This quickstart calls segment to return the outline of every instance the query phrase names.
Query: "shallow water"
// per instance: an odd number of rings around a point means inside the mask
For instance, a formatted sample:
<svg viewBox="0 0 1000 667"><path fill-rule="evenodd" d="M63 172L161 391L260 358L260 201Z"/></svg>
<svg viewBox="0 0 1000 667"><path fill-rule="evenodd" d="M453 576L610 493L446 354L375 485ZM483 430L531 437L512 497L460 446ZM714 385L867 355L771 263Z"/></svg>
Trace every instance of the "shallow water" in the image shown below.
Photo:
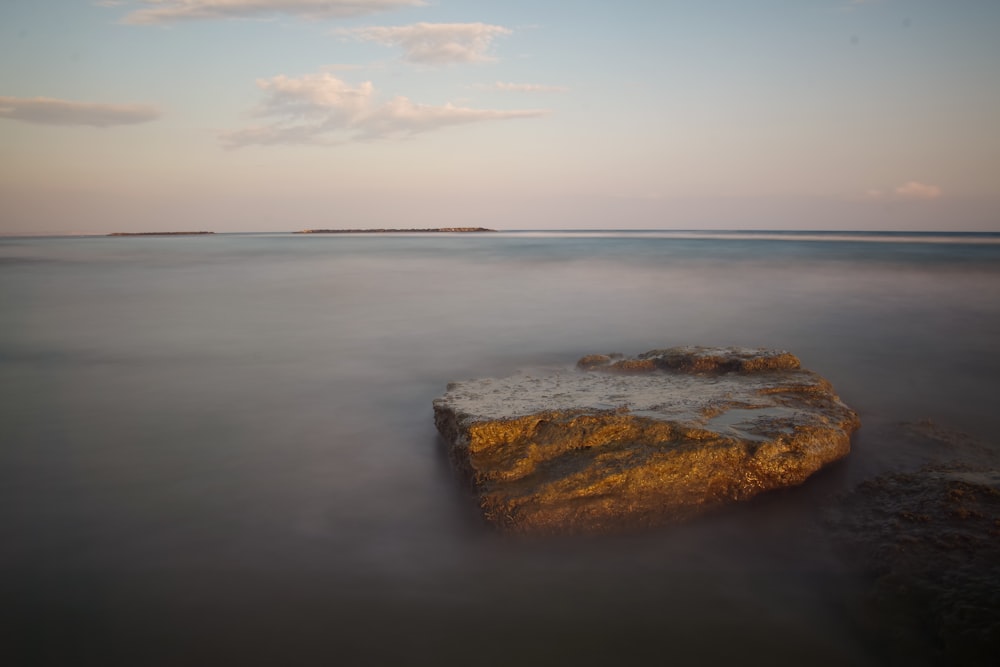
<svg viewBox="0 0 1000 667"><path fill-rule="evenodd" d="M880 472L913 466L938 454L903 437L896 424L925 419L991 441L1000 421L995 405L1000 339L1000 243L995 235L542 234L505 233L482 235L220 235L190 238L0 238L0 502L5 644L20 664L588 664L711 663L738 659L742 664L878 664L878 647L858 630L848 600L854 581L834 560L816 519L830 496ZM641 352L682 343L787 348L828 379L863 419L852 455L803 486L654 535L600 540L504 540L483 527L446 460L432 423L431 402L451 380L508 374L536 365L568 366L587 352Z"/></svg>

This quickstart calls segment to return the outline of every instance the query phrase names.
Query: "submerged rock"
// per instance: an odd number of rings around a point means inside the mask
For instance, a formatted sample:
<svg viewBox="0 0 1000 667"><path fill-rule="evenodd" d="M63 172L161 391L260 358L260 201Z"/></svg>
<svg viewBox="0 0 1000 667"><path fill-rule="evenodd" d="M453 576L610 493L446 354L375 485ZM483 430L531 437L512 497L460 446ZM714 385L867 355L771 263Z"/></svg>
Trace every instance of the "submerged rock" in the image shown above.
<svg viewBox="0 0 1000 667"><path fill-rule="evenodd" d="M885 665L993 665L1000 654L1000 521L1000 468L952 462L928 465L916 471L887 474L864 482L827 512L827 522L834 545L849 567L870 582L859 615L863 629L883 652Z"/></svg>
<svg viewBox="0 0 1000 667"><path fill-rule="evenodd" d="M840 401L827 380L801 367L797 358L787 352L758 349L685 347L651 351L631 359L616 355L588 355L572 370L452 383L434 405L436 427L450 446L453 461L471 483L486 519L506 531L541 534L620 532L680 521L726 503L747 500L764 491L800 484L817 469L848 454L850 434L860 425L857 415Z"/></svg>

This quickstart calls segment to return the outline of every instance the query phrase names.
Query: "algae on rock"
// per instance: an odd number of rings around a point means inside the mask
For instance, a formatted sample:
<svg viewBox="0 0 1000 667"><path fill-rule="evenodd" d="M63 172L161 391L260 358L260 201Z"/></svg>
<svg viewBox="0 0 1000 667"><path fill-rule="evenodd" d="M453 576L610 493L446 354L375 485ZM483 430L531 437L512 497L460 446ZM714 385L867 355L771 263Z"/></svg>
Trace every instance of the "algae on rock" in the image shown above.
<svg viewBox="0 0 1000 667"><path fill-rule="evenodd" d="M434 401L435 425L449 445L453 461L472 485L485 518L505 531L536 534L593 533L628 531L679 521L727 503L746 500L764 491L801 484L813 472L850 452L850 434L860 425L857 415L840 401L827 380L800 367L799 360L788 352L758 349L685 347L651 351L631 359L616 355L590 355L580 360L576 369L451 383L445 395Z"/></svg>

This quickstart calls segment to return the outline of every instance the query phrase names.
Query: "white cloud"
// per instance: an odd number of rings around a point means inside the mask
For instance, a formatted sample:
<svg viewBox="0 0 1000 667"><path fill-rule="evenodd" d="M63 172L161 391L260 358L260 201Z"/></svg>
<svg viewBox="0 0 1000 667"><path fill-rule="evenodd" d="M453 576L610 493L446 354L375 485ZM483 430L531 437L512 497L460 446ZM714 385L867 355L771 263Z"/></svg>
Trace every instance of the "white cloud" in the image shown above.
<svg viewBox="0 0 1000 667"><path fill-rule="evenodd" d="M479 84L474 87L480 90L493 90L507 92L522 92L531 93L535 92L546 93L564 93L569 91L569 87L540 84L520 83L502 82L498 81L491 84Z"/></svg>
<svg viewBox="0 0 1000 667"><path fill-rule="evenodd" d="M258 86L265 94L265 100L256 114L263 116L282 116L291 120L320 119L350 124L368 111L374 92L371 82L365 82L354 88L331 74L312 74L296 79L281 75L256 82Z"/></svg>
<svg viewBox="0 0 1000 667"><path fill-rule="evenodd" d="M513 33L510 29L500 26L481 23L421 23L405 26L378 26L339 31L339 34L347 34L362 40L375 42L387 46L398 46L404 50L404 59L411 62L427 64L443 64L481 62L495 60L487 54L494 39Z"/></svg>
<svg viewBox="0 0 1000 667"><path fill-rule="evenodd" d="M98 127L105 127L143 123L157 119L161 115L157 109L148 105L124 104L87 103L40 97L30 98L0 97L0 118L4 118L37 124L58 125L84 125Z"/></svg>
<svg viewBox="0 0 1000 667"><path fill-rule="evenodd" d="M425 0L142 0L148 7L135 10L125 17L124 22L132 24L152 24L171 23L179 21L257 17L278 14L289 14L311 19L352 17L399 9L426 5Z"/></svg>
<svg viewBox="0 0 1000 667"><path fill-rule="evenodd" d="M933 185L925 184L915 181L911 181L897 187L894 191L895 195L901 198L910 199L935 199L941 197L943 193L940 187Z"/></svg>
<svg viewBox="0 0 1000 667"><path fill-rule="evenodd" d="M347 142L406 137L451 126L485 121L537 117L547 114L548 110L504 110L478 109L450 104L439 106L418 104L401 95L380 104L371 81L353 86L327 72L293 78L282 76L259 80L256 85L265 93L265 99L256 111L256 116L273 119L267 123L225 133L221 138L224 145L232 148L249 145L292 144L334 145Z"/></svg>

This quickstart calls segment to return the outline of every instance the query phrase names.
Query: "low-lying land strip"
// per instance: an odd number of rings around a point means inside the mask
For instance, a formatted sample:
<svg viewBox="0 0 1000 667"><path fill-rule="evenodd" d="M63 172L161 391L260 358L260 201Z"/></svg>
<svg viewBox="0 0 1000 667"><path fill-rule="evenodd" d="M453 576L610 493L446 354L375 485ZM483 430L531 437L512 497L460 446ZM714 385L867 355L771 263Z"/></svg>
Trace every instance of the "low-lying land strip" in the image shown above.
<svg viewBox="0 0 1000 667"><path fill-rule="evenodd" d="M108 234L107 236L114 237L148 236L179 236L202 235L209 235L214 234L214 232L208 231L174 231L170 232L117 232Z"/></svg>
<svg viewBox="0 0 1000 667"><path fill-rule="evenodd" d="M487 232L495 232L496 230L480 227L442 227L440 228L408 229L392 228L360 229L311 229L303 230L294 233L307 234L353 234L366 233L370 234L385 233L464 233Z"/></svg>

